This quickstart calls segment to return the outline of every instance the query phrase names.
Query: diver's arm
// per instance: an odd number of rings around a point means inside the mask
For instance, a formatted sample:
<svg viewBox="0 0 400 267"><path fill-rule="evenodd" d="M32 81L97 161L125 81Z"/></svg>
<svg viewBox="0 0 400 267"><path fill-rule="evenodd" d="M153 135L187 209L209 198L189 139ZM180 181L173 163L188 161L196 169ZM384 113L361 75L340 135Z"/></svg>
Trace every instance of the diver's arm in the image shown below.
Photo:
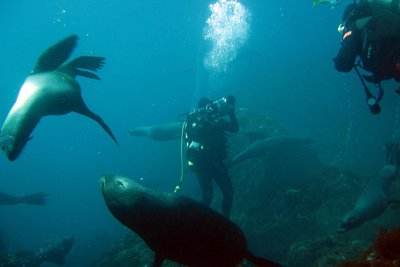
<svg viewBox="0 0 400 267"><path fill-rule="evenodd" d="M227 122L226 129L226 131L235 133L239 132L239 124L236 116L234 111L228 114L229 118L229 122Z"/></svg>
<svg viewBox="0 0 400 267"><path fill-rule="evenodd" d="M225 130L226 131L234 133L237 133L239 130L239 124L235 114L235 108L236 100L234 96L232 95L230 95L226 97L226 100L228 108L228 113L229 121L226 121Z"/></svg>
<svg viewBox="0 0 400 267"><path fill-rule="evenodd" d="M337 55L334 59L335 68L341 72L347 72L351 71L355 64L355 61L361 50L362 43L361 38L361 31L353 27L354 29L350 28L344 35L344 38L342 42L342 45Z"/></svg>

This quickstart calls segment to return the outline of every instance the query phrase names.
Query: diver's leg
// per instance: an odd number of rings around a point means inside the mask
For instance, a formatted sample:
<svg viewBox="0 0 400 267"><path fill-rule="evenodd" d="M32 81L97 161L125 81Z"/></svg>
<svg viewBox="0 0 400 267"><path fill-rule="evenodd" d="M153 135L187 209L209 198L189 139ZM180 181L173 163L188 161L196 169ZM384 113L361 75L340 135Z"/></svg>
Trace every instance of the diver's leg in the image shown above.
<svg viewBox="0 0 400 267"><path fill-rule="evenodd" d="M208 206L210 205L212 200L213 194L212 179L210 175L208 170L204 168L201 169L203 170L198 170L196 174L201 191L202 195L202 203Z"/></svg>
<svg viewBox="0 0 400 267"><path fill-rule="evenodd" d="M222 198L223 196L222 203L221 212L225 217L229 218L230 212L232 207L233 197L233 188L230 176L228 171L223 162L221 161L222 162L217 162L215 167L216 169L215 177L214 178L222 193Z"/></svg>

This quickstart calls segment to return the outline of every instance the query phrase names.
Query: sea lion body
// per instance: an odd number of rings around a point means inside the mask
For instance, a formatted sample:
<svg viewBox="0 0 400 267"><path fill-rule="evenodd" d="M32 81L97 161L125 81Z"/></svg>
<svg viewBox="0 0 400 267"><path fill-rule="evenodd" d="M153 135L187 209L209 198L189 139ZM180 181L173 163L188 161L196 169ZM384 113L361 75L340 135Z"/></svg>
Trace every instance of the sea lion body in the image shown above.
<svg viewBox="0 0 400 267"><path fill-rule="evenodd" d="M386 164L377 176L370 180L366 187L362 191L353 209L344 217L337 230L339 232L346 232L361 225L368 220L375 218L382 214L390 203L399 202L398 200L391 199L388 195L391 185L396 176L397 168L395 165Z"/></svg>
<svg viewBox="0 0 400 267"><path fill-rule="evenodd" d="M95 71L101 68L104 63L104 58L100 57L82 56L63 64L73 50L76 45L77 36L73 35L59 42L46 50L39 59L31 74L26 79L20 90L16 101L7 116L1 130L1 137L6 136L12 138L12 142L2 147L5 151L8 158L11 161L16 159L26 144L31 138L31 134L39 122L42 117L50 115L63 115L71 112L75 112L86 116L98 122L103 129L107 132L114 141L119 144L110 129L100 117L88 109L81 95L81 89L78 83L74 78L78 75L93 79L100 79L93 73L85 70L90 70Z"/></svg>
<svg viewBox="0 0 400 267"><path fill-rule="evenodd" d="M230 168L239 164L246 160L251 159L249 158L259 157L268 153L273 155L281 151L286 147L290 147L302 145L308 145L313 143L313 140L309 138L292 136L275 136L273 137L269 137L254 143L248 147L248 148L241 152L230 160L227 160L226 165Z"/></svg>
<svg viewBox="0 0 400 267"><path fill-rule="evenodd" d="M146 136L154 140L159 141L166 141L173 140L181 138L182 132L182 128L183 122L174 122L157 125L149 126L142 126L136 127L130 130L129 131L130 135L135 136Z"/></svg>
<svg viewBox="0 0 400 267"><path fill-rule="evenodd" d="M153 267L159 267L166 258L191 267L236 267L245 257L260 266L281 266L268 260L257 257L248 252L246 239L240 228L220 214L196 201L183 196L171 193L161 193L150 190L127 178L113 175L108 175L101 178L102 191L106 204L113 215L123 224L139 235L156 254Z"/></svg>

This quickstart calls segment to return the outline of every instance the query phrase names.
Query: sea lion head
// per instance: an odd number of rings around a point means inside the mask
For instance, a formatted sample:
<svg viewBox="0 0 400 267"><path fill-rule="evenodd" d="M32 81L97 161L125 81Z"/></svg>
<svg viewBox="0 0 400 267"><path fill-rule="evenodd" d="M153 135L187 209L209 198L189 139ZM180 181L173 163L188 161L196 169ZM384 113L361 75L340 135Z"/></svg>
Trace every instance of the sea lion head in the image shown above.
<svg viewBox="0 0 400 267"><path fill-rule="evenodd" d="M342 233L346 232L352 229L361 225L363 221L359 218L361 217L353 214L349 214L345 216L342 221L339 225L337 229L337 232Z"/></svg>
<svg viewBox="0 0 400 267"><path fill-rule="evenodd" d="M140 205L144 198L146 189L142 186L131 179L122 176L114 175L105 175L100 178L100 185L103 196L107 206L113 215L124 224L125 224L131 221L131 217L135 215L135 208Z"/></svg>
<svg viewBox="0 0 400 267"><path fill-rule="evenodd" d="M1 149L6 152L5 153L8 159L8 160L13 161L19 156L28 141L32 139L32 137L27 136L23 136L26 134L22 132L23 133L16 135L18 136L12 136L12 139L8 144L1 146Z"/></svg>
<svg viewBox="0 0 400 267"><path fill-rule="evenodd" d="M2 126L1 131L1 139L8 137L10 141L0 147L5 153L7 157L10 161L14 161L21 153L26 144L33 138L32 133L35 128L40 120L39 112L37 107L33 108L27 107L23 105L24 100L26 93L20 93L17 101L12 108ZM29 87L25 85L27 82L24 85L21 89L21 91L24 87L29 89Z"/></svg>

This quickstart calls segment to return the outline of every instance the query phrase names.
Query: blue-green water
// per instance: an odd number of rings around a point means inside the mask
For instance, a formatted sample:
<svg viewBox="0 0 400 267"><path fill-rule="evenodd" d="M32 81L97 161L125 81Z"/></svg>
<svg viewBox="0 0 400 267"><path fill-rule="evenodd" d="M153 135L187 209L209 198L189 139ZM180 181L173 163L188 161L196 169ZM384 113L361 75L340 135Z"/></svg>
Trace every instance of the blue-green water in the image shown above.
<svg viewBox="0 0 400 267"><path fill-rule="evenodd" d="M86 104L109 124L120 143L118 148L95 122L75 114L43 118L33 134L33 138L15 162L10 162L4 157L0 158L0 191L18 195L41 191L50 193L48 206L39 208L30 206L1 207L0 231L10 249L35 249L46 242L73 234L77 237L75 262L79 262L80 254L95 254L124 228L108 213L98 188L98 178L105 173L114 173L142 179L145 184L160 190L171 190L180 175L179 142L158 143L147 139L130 137L127 130L136 126L175 121L177 116L191 108L199 81L204 50L210 47L203 37L206 21L210 14L209 5L215 1L176 0L172 1L122 1L93 0L25 1L1 1L0 6L0 59L1 83L0 117L4 119L15 100L20 87L41 53L49 46L70 34L78 34L80 39L73 56L94 55L107 57L107 63L99 73L101 82L78 77ZM251 14L248 40L238 50L238 58L229 64L225 72L210 74L206 89L214 99L231 93L237 97L237 109L247 110L246 115L261 113L269 115L292 133L314 138L319 152L326 161L349 166L363 173L373 174L380 168L384 159L384 144L398 137L399 120L396 116L399 112L399 100L393 89L397 86L391 82L383 83L386 89L380 116L374 116L369 113L360 82L354 73L342 74L334 70L332 60L340 46L340 36L336 30L345 4L332 9L326 6L312 8L311 1L288 1L242 0ZM198 198L197 182L189 175L182 193ZM246 57L246 50L255 55Z"/></svg>

